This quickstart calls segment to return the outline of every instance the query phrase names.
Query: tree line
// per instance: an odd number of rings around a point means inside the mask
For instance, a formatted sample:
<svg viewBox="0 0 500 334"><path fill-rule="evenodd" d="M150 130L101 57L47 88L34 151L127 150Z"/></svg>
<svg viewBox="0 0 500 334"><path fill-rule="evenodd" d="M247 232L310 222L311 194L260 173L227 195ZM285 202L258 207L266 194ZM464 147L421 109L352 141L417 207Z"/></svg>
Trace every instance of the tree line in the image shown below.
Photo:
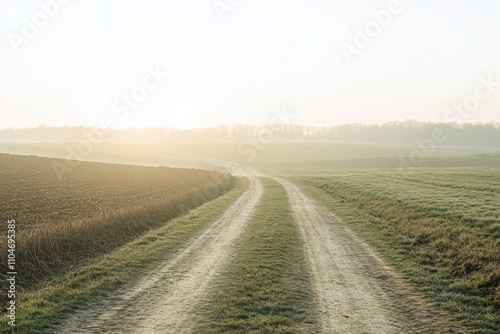
<svg viewBox="0 0 500 334"><path fill-rule="evenodd" d="M317 141L340 142L373 143L396 145L414 145L416 140L421 140L431 137L434 130L439 129L443 131L447 139L444 146L459 146L500 147L500 123L468 123L462 124L423 122L408 120L377 124L348 124L329 126L310 126L294 124L276 124L260 126L255 125L241 124L203 128L184 129L160 127L115 129L107 133L105 140L109 142L129 142L136 143L170 141L193 141L228 142L245 140L257 136L267 136L279 141ZM0 142L21 142L26 143L49 142L63 142L78 141L82 139L82 133L88 128L79 126L75 127L55 127L41 126L36 128L8 129L0 130Z"/></svg>

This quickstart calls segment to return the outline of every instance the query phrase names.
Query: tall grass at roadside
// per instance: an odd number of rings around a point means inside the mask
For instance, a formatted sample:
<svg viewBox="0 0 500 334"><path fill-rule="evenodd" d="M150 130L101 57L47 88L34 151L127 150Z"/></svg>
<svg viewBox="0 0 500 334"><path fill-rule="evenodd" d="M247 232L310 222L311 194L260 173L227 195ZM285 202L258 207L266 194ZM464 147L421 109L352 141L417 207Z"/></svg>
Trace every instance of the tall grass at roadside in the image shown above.
<svg viewBox="0 0 500 334"><path fill-rule="evenodd" d="M80 265L83 260L106 253L152 229L159 227L167 221L225 193L231 186L231 176L227 174L220 174L210 183L205 183L194 189L189 189L158 198L149 199L135 206L106 211L94 218L76 219L55 224L43 224L18 232L16 238L16 268L19 273L18 289L27 289L31 288L42 280L61 273L73 267ZM0 236L0 254L6 254L7 243L4 236ZM6 256L1 256L0 265L5 266ZM211 185L210 191L202 191L205 185ZM2 279L6 272L0 274Z"/></svg>
<svg viewBox="0 0 500 334"><path fill-rule="evenodd" d="M52 333L57 332L54 326L58 324L63 316L74 309L78 308L97 297L105 298L106 294L117 293L118 289L127 287L132 285L146 273L174 256L193 237L221 216L248 187L248 181L244 179L234 178L232 188L225 194L169 222L110 252L88 260L81 266L64 274L45 282L34 290L20 294L17 301L18 309L16 316L16 327L13 331L5 322L0 322L0 333L14 333L21 334L42 333Z"/></svg>
<svg viewBox="0 0 500 334"><path fill-rule="evenodd" d="M328 176L314 177L296 177L311 193L325 204L355 230L380 250L402 270L404 274L414 282L433 299L450 311L458 321L469 327L471 333L498 333L500 329L500 212L499 208L500 170L484 168L451 169L422 169L412 175L390 174L386 171L346 171Z"/></svg>

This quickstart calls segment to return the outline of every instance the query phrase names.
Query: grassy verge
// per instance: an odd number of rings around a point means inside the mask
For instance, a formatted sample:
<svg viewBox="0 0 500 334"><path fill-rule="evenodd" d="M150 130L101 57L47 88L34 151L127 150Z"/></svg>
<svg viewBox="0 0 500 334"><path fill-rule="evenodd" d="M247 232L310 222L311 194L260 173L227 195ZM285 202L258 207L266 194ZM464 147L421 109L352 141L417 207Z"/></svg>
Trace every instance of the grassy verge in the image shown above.
<svg viewBox="0 0 500 334"><path fill-rule="evenodd" d="M12 328L3 321L0 328L1 333L49 333L53 332L52 326L58 323L58 319L64 314L69 312L96 297L113 291L127 283L131 283L140 278L143 273L174 255L187 241L220 216L248 187L248 181L236 178L234 188L224 195L182 216L171 221L159 228L149 232L135 240L126 244L110 253L88 261L85 265L45 284L35 291L31 291L19 296L17 302L16 328Z"/></svg>
<svg viewBox="0 0 500 334"><path fill-rule="evenodd" d="M298 229L292 218L286 193L282 186L272 180L264 179L265 193L255 215L239 241L232 259L226 269L204 308L208 319L194 332L201 333L309 333L314 332L313 315L313 302L306 261Z"/></svg>
<svg viewBox="0 0 500 334"><path fill-rule="evenodd" d="M409 279L423 292L442 307L450 311L456 320L468 328L470 333L496 334L500 332L500 316L497 308L491 298L491 294L486 294L474 280L474 276L457 276L454 263L463 259L454 257L458 251L466 251L483 237L473 228L468 228L460 222L450 223L432 216L432 212L428 210L427 217L419 217L415 213L395 200L384 202L384 190L383 186L371 196L362 193L376 183L375 175L360 179L365 181L360 184L353 184L351 190L349 184L358 181L338 181L347 183L342 185L330 183L331 177L325 179L298 177L293 179L299 183L314 197L323 203L362 237L378 249ZM454 249L455 238L456 242L466 240L461 249ZM391 193L401 196L404 191L403 186ZM477 258L475 262L480 266L481 253L473 253ZM488 248L484 252L484 262L492 251ZM434 207L439 208L438 195L434 200ZM416 203L408 200L404 203ZM488 241L484 239L485 246Z"/></svg>

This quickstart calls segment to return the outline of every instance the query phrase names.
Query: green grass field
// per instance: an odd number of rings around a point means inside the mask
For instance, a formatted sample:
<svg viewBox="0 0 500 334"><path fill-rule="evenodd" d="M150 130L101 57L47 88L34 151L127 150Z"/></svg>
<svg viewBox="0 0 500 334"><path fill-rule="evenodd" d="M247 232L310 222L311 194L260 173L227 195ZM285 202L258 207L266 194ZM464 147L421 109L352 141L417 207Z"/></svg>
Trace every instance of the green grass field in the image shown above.
<svg viewBox="0 0 500 334"><path fill-rule="evenodd" d="M500 304L500 212L500 172L499 168L472 167L468 168L422 168L411 174L403 174L390 170L346 170L320 176L297 176L292 178L301 184L352 228L389 258L393 264L431 298L450 311L458 321L468 326L475 333L496 333L500 326L499 308Z"/></svg>
<svg viewBox="0 0 500 334"><path fill-rule="evenodd" d="M211 169L218 170L227 168L227 160L249 165L267 173L276 174L327 173L333 169L399 168L401 157L408 157L415 148L407 146L318 142L274 142L266 144L246 145L236 142L231 143L195 142L168 142L152 144L105 143L95 147L91 155L86 160L100 162L150 166L162 166ZM500 159L491 159L474 156L483 152L497 152L496 148L460 147L441 147L425 159L422 167L485 166L500 166ZM67 147L74 147L75 143L58 142L33 144L0 143L0 152L25 155L35 155L54 158L64 158L68 156Z"/></svg>

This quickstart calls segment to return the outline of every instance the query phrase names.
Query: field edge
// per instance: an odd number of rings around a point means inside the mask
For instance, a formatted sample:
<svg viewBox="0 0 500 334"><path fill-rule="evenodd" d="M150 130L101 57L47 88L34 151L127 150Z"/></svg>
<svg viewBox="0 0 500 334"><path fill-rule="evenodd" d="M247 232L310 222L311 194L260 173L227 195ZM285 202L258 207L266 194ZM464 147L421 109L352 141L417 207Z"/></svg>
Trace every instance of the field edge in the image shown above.
<svg viewBox="0 0 500 334"><path fill-rule="evenodd" d="M362 240L366 242L380 253L385 260L389 263L427 299L453 318L461 325L467 328L467 333L496 334L500 328L500 319L486 299L475 293L467 295L464 291L471 291L471 287L467 285L465 281L457 282L454 286L451 281L446 281L436 273L423 270L417 255L410 256L405 244L401 241L401 237L388 227L378 223L379 218L361 210L351 203L342 199L334 197L330 194L310 183L303 177L296 176L289 178L298 184L304 191L324 205L337 216L354 232L360 236ZM464 287L458 291L453 290L460 286ZM485 304L478 308L477 304L482 304L481 299Z"/></svg>
<svg viewBox="0 0 500 334"><path fill-rule="evenodd" d="M247 179L234 177L234 186L224 194L192 210L181 216L168 221L162 226L148 232L136 239L127 243L111 252L89 260L82 266L74 270L43 284L39 289L22 294L18 299L17 304L16 325L15 329L8 326L6 321L0 325L0 333L51 333L64 316L69 316L72 311L100 296L104 298L108 294L133 283L139 280L143 274L151 270L162 261L174 255L190 239L205 228L220 216L247 190L249 183Z"/></svg>

